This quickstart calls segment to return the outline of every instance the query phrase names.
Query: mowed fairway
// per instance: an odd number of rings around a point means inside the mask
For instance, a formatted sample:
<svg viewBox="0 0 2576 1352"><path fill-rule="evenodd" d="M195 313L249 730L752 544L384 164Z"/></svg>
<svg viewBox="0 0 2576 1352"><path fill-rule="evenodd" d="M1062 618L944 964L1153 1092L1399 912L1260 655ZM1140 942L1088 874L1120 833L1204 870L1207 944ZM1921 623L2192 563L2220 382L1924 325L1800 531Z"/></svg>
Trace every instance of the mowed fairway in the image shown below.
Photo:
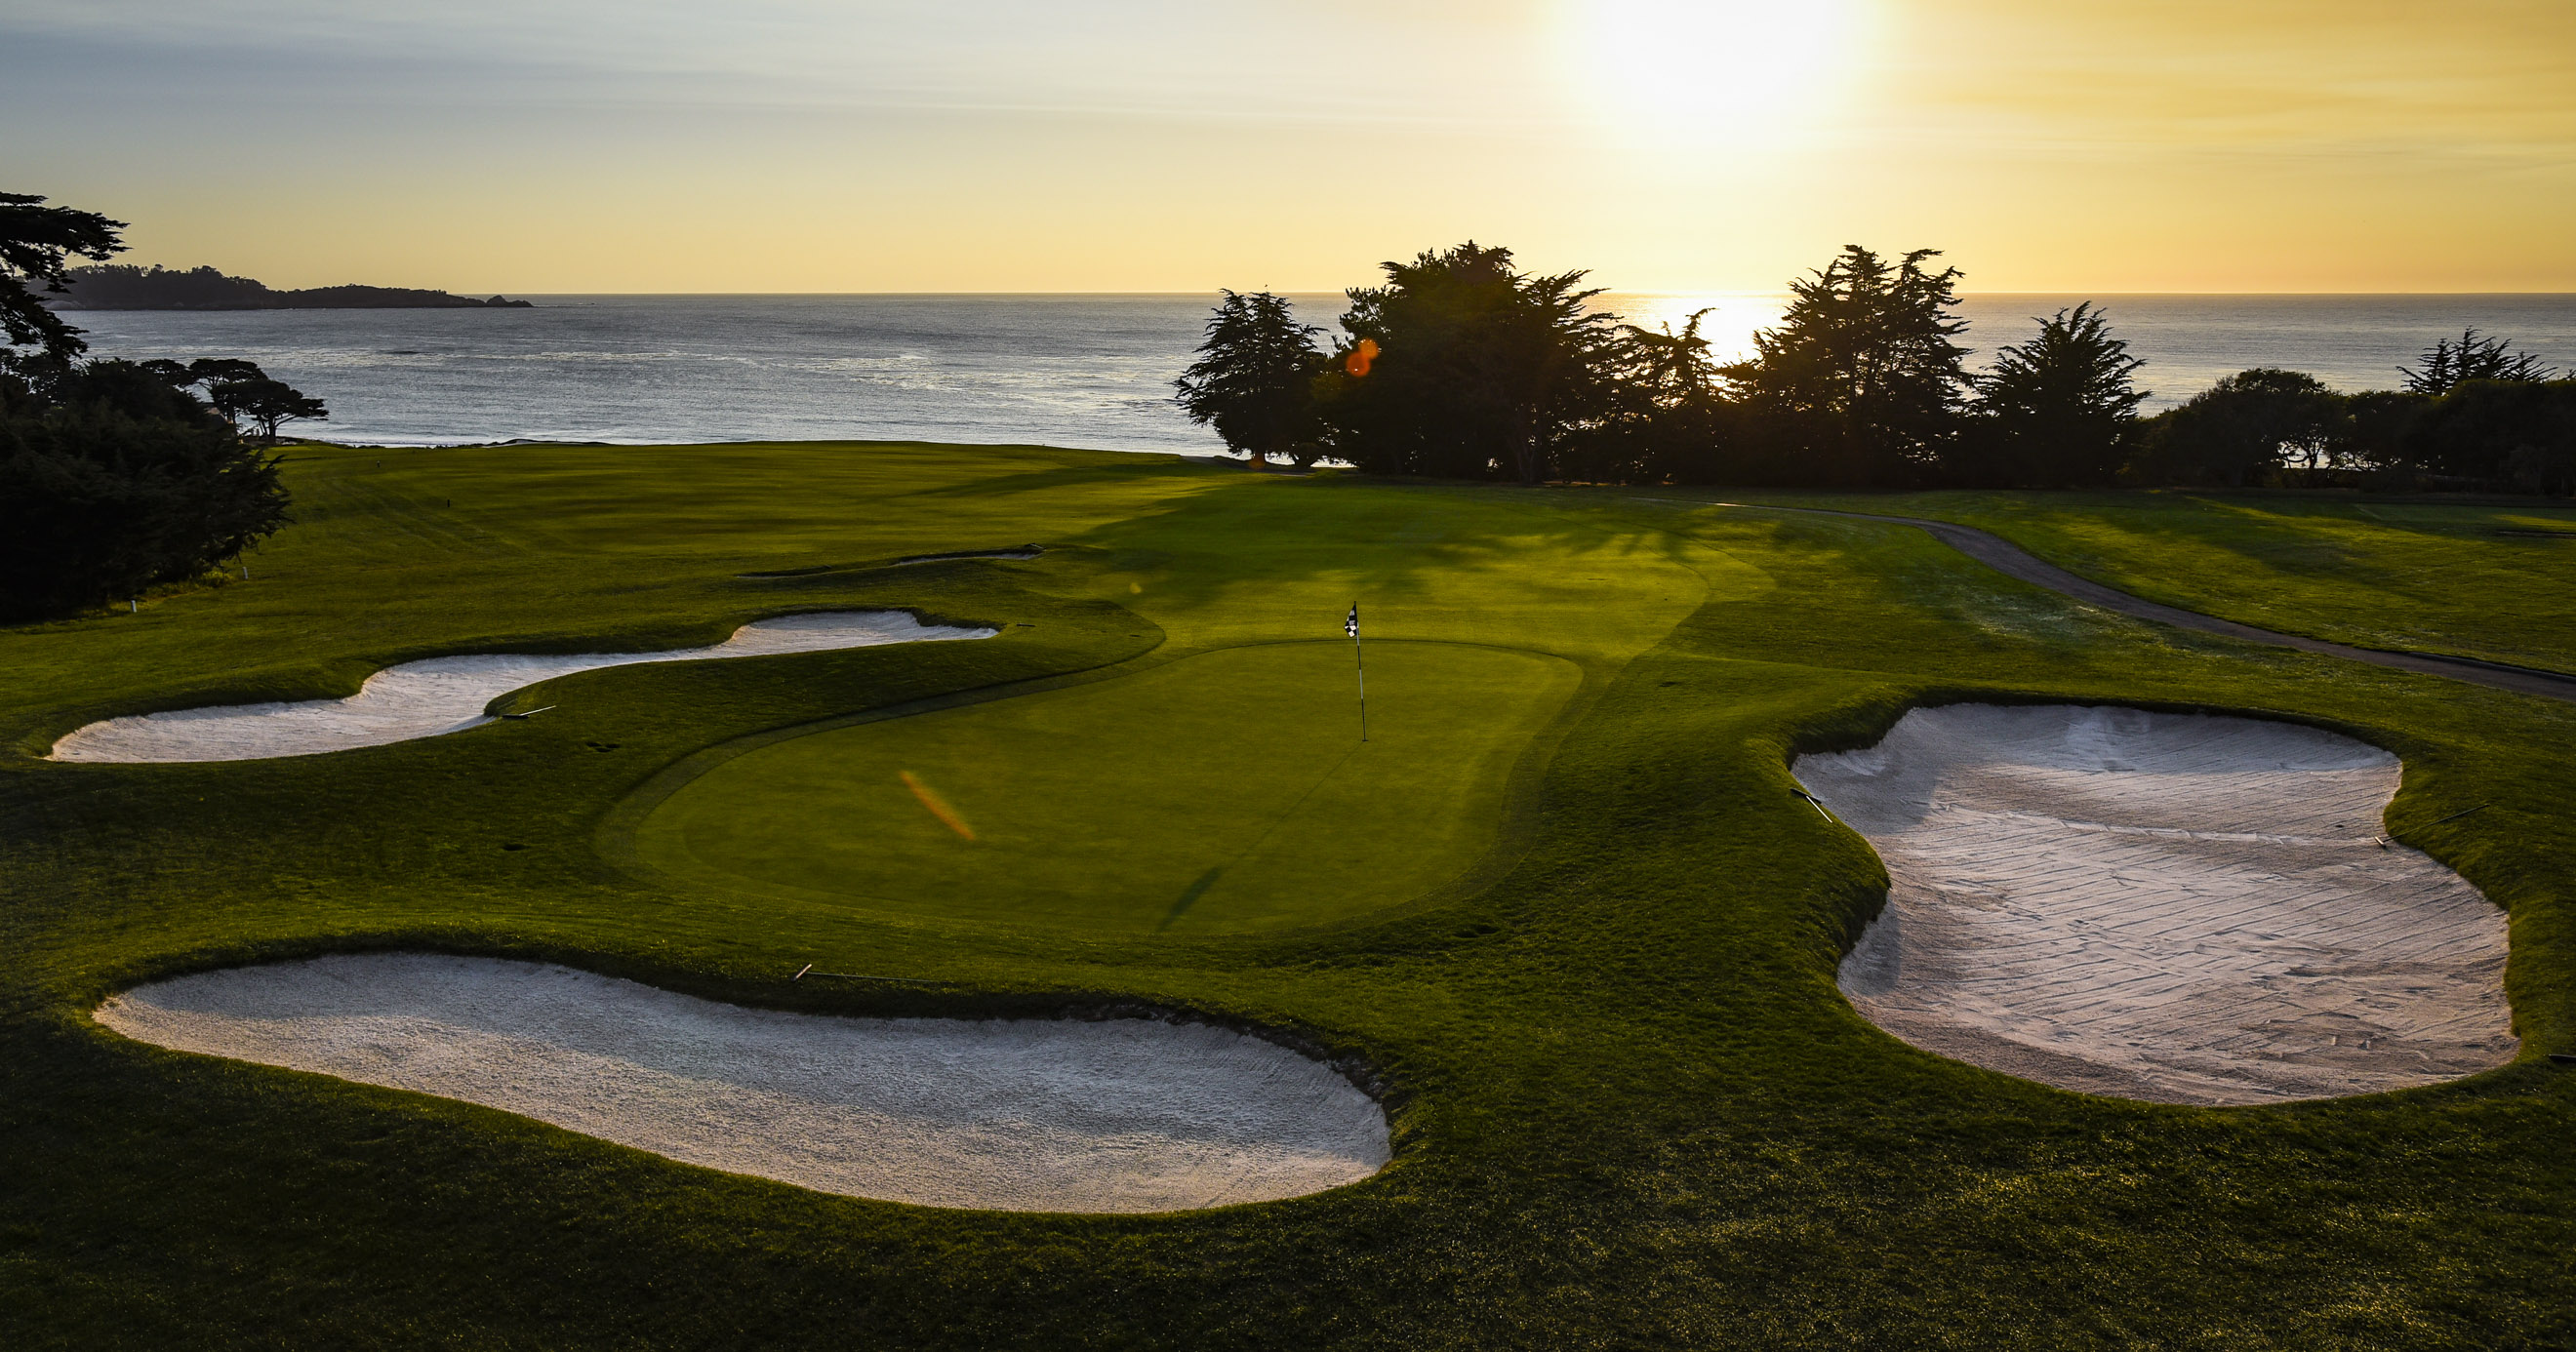
<svg viewBox="0 0 2576 1352"><path fill-rule="evenodd" d="M829 897L904 915L1104 933L1206 934L1333 922L1422 896L1465 872L1494 845L1513 763L1580 684L1580 669L1558 657L1448 643L1378 642L1370 654L1370 739L1362 744L1352 645L1330 642L1264 644L1202 653L1108 681L799 737L726 760L680 789L645 820L638 847L649 865L697 882Z"/></svg>

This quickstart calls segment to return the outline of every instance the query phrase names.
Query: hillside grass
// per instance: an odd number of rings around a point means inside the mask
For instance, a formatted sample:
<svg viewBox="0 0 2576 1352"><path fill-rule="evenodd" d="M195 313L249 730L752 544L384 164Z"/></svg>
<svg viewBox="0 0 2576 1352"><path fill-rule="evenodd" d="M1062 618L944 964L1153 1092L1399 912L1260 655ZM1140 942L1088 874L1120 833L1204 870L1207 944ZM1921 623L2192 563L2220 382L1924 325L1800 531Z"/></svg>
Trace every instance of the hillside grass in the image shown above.
<svg viewBox="0 0 2576 1352"><path fill-rule="evenodd" d="M2561 499L2449 501L2293 492L2200 493L2172 490L2122 493L1940 492L1910 494L1724 494L1737 500L1933 518L1986 529L2061 567L2145 598L2266 628L2365 647L2455 655L2576 675L2576 507Z"/></svg>
<svg viewBox="0 0 2576 1352"><path fill-rule="evenodd" d="M2575 1341L2576 1078L2539 1054L2576 1049L2575 786L2568 705L2125 621L1999 577L1907 528L1699 508L1620 494L1278 479L1165 459L1025 449L780 445L301 453L289 472L308 520L270 545L247 585L168 594L132 615L0 631L0 739L31 753L86 718L248 692L327 693L386 661L432 653L704 641L761 614L880 605L1010 626L993 640L587 672L528 693L547 715L390 747L257 763L121 766L0 759L0 1340L8 1346L934 1347L2549 1346ZM1866 743L1914 703L1977 696L2257 711L2350 731L2406 758L2389 825L2509 909L2520 1063L2455 1085L2247 1110L2168 1107L2070 1095L1915 1052L1857 1018L1832 975L1886 881L1866 845L1789 794L1792 750ZM1367 1183L1282 1203L1138 1218L940 1211L844 1198L694 1168L469 1105L153 1049L100 1030L86 1010L125 983L234 961L393 946L539 958L781 1009L975 1015L1147 1003L1284 1028L1369 1063L1386 1082L1397 1159ZM1096 825L1164 767L1218 784L1223 763L1151 718L1236 736L1193 662L1293 680L1255 655L1332 633L1355 596L1384 651L1466 644L1580 675L1553 705L1503 680L1516 754L1414 752L1469 801L1351 786L1363 806L1314 828L1283 800L1313 752L1288 731L1338 698L1302 690L1241 735L1271 756L1230 808L1302 833L1443 841L1470 824L1491 844L1408 877L1409 901L1328 876L1350 904L1289 927L1160 925L1201 844L1158 837L1092 857L1151 881L1131 903L1095 886L1078 930L859 904L828 887L717 884L640 863L640 823L775 755L902 836L887 856L932 876L919 801L886 797L882 770L910 767L965 808L1015 769L1092 796L1031 836ZM1122 718L1150 763L1085 765L1069 747ZM1045 543L1041 559L872 567L907 553ZM787 979L804 962L903 979L838 988Z"/></svg>

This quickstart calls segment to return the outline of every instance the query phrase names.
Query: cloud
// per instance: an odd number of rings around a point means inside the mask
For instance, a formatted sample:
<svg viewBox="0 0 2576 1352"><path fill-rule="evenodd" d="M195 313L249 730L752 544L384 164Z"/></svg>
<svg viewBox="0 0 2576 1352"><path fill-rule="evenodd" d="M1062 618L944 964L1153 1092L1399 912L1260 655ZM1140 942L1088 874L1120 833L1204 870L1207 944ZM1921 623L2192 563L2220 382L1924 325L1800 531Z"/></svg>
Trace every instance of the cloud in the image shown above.
<svg viewBox="0 0 2576 1352"><path fill-rule="evenodd" d="M1108 0L1087 4L968 0L939 4L762 0L719 7L673 0L558 0L544 4L457 0L433 6L324 4L314 0L93 0L0 17L0 33L88 54L85 75L111 82L142 69L259 74L309 92L392 100L473 94L536 102L648 101L757 106L925 107L1174 116L1351 120L1385 118L1470 124L1525 124L1545 87L1539 45L1525 27L1453 16L1373 13L1357 5L1203 4L1169 0Z"/></svg>

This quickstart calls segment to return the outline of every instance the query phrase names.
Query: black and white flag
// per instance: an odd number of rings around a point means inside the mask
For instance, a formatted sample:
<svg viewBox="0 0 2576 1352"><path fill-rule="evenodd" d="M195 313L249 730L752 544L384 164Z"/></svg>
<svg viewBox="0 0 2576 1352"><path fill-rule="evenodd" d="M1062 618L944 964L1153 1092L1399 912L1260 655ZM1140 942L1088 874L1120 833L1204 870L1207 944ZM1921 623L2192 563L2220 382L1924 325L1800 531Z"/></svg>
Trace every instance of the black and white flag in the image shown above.
<svg viewBox="0 0 2576 1352"><path fill-rule="evenodd" d="M1345 628L1348 635L1356 639L1360 636L1359 615L1356 603L1354 603L1346 620Z"/></svg>

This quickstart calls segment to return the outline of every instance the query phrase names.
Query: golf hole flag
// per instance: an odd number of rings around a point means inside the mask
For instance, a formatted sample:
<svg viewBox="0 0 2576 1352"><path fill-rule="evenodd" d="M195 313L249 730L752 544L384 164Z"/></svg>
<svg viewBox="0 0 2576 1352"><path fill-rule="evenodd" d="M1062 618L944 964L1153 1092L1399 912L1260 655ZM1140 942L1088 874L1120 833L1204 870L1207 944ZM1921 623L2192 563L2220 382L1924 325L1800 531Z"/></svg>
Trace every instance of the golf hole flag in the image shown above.
<svg viewBox="0 0 2576 1352"><path fill-rule="evenodd" d="M1364 658L1361 646L1359 612L1355 601L1346 618L1345 631L1354 640L1355 660L1358 676L1360 739L1364 744L1367 740Z"/></svg>

